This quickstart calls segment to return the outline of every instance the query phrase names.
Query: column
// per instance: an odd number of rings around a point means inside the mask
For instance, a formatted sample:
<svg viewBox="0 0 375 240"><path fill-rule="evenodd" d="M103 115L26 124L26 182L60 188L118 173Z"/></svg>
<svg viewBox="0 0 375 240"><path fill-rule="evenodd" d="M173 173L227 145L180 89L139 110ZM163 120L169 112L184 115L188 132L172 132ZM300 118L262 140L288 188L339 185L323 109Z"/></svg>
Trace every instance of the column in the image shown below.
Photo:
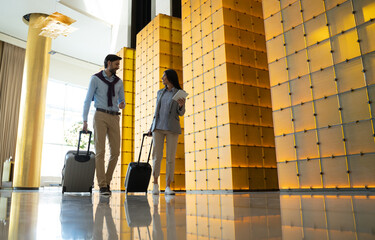
<svg viewBox="0 0 375 240"><path fill-rule="evenodd" d="M253 0L224 1L220 0L201 1L197 0L184 0L182 5L183 70L185 90L190 93L187 102L185 118L185 140L186 184L187 190L196 191L231 191L268 190L278 189L270 91L261 2Z"/></svg>
<svg viewBox="0 0 375 240"><path fill-rule="evenodd" d="M160 14L155 18L141 31L137 34L136 61L136 80L135 111L135 159L137 159L139 153L142 134L150 129L155 109L157 93L158 90L164 87L161 79L164 71L168 69L174 69L177 73L182 87L182 74L181 19ZM175 190L185 190L184 132L183 128L184 117L180 118L182 133L179 137L175 165L175 181L171 184L171 188ZM160 184L160 190L164 190L166 184L165 175L166 171L165 164L165 150L164 155L161 165ZM149 138L147 142L143 147L142 162L147 160L149 145L151 140ZM150 183L153 183L151 178Z"/></svg>
<svg viewBox="0 0 375 240"><path fill-rule="evenodd" d="M50 57L48 53L51 48L51 39L46 37L38 36L44 26L43 21L48 15L36 13L26 15L28 21L29 27L26 51L24 73L24 77L21 96L21 107L20 112L15 161L15 167L13 187L20 189L24 188L29 189L39 188L40 182L41 158L42 152L43 136L45 109L46 93L49 69Z"/></svg>

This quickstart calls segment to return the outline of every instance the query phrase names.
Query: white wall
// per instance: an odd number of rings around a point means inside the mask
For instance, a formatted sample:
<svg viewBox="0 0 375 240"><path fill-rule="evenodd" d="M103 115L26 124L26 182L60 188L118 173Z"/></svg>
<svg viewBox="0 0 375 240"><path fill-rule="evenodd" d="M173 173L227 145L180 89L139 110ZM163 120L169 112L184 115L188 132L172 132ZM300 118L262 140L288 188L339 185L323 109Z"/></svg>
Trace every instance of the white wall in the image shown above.
<svg viewBox="0 0 375 240"><path fill-rule="evenodd" d="M110 42L106 45L98 46L96 47L102 48L106 48L106 54L111 53L117 53L121 48L126 47L130 47L131 31L131 13L132 7L131 0L60 0L59 3L80 13L92 19L92 21L97 20L102 23L106 24L110 29L108 37L110 37ZM107 32L100 32L95 28L91 28L91 31L97 33L97 37L103 34L107 36ZM94 63L98 63L97 61Z"/></svg>
<svg viewBox="0 0 375 240"><path fill-rule="evenodd" d="M60 54L56 53L55 55L51 55L50 60L50 66L49 77L59 81L71 83L75 85L86 87L88 86L91 75L92 75L100 70L101 66ZM26 42L22 40L0 33L0 41L6 42L8 43L26 49Z"/></svg>
<svg viewBox="0 0 375 240"><path fill-rule="evenodd" d="M117 23L113 24L112 29L112 36L111 47L110 49L111 53L116 53L122 49L124 47L130 48L131 44L131 19L132 5L132 1L130 0L123 0L122 2L120 19Z"/></svg>
<svg viewBox="0 0 375 240"><path fill-rule="evenodd" d="M172 14L172 5L171 0L152 0L152 7L151 20L159 14L163 14L171 16Z"/></svg>
<svg viewBox="0 0 375 240"><path fill-rule="evenodd" d="M90 78L94 74L100 70L100 66L85 62L65 56L60 54L56 54L51 56L49 77L62 82L65 82L85 87L88 87Z"/></svg>

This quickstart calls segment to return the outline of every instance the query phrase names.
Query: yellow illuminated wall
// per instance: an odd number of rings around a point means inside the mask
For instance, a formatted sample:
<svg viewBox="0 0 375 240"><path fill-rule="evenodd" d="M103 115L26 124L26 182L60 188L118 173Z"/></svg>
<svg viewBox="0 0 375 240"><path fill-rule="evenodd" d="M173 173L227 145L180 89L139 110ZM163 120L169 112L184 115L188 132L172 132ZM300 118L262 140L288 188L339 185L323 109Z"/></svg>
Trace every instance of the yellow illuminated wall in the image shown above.
<svg viewBox="0 0 375 240"><path fill-rule="evenodd" d="M120 62L120 68L117 73L117 74L123 81L125 99L126 105L124 110L122 110L122 118L120 126L122 130L122 135L121 154L115 170L111 184L111 189L116 190L125 190L124 184L128 165L133 160L134 156L134 112L135 106L134 102L135 88L135 50L128 48L123 48L116 54L123 58ZM107 149L108 155L109 153L109 149Z"/></svg>
<svg viewBox="0 0 375 240"><path fill-rule="evenodd" d="M158 89L164 88L161 79L164 71L168 69L174 69L178 74L179 80L182 87L182 74L181 19L159 14L142 30L137 35L137 43L136 48L137 52L136 63L136 83L135 106L135 160L138 160L138 156L142 137L142 134L148 132L151 126L154 114L157 94ZM175 190L185 190L185 175L184 142L183 116L180 119L182 129L182 133L179 137L175 165L175 178L170 187ZM165 190L166 182L165 147L164 150L164 156L161 165L161 170L159 186L161 190ZM145 141L144 147L142 153L142 161L146 161L149 151L151 138ZM150 163L152 166L152 160L150 157ZM153 180L151 176L150 186Z"/></svg>
<svg viewBox="0 0 375 240"><path fill-rule="evenodd" d="M280 189L373 188L375 184L375 152L373 115L375 110L374 102L375 98L375 22L375 2L371 0L327 0L323 1L307 0L263 0L263 14L265 21L265 27L270 78L279 185Z"/></svg>
<svg viewBox="0 0 375 240"><path fill-rule="evenodd" d="M252 0L225 1L221 0L182 0L182 24L184 88L188 93L185 123L186 190L257 190L278 189L270 91L261 2Z"/></svg>

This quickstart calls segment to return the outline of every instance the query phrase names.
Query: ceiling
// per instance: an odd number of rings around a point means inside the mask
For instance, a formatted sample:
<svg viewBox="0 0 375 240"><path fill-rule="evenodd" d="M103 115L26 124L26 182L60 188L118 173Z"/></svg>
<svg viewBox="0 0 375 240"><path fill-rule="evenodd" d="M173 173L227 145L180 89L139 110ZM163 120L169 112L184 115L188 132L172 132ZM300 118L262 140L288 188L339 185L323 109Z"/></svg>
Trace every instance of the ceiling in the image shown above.
<svg viewBox="0 0 375 240"><path fill-rule="evenodd" d="M22 20L23 16L30 13L43 13L50 14L57 11L77 21L71 25L78 29L66 37L60 36L52 40L52 50L59 54L67 56L97 65L102 65L104 57L109 53L114 53L120 50L121 48L130 46L129 38L130 24L130 0L29 0L0 0L0 33L5 36L8 42L12 39L19 42L26 42L27 39L28 27Z"/></svg>

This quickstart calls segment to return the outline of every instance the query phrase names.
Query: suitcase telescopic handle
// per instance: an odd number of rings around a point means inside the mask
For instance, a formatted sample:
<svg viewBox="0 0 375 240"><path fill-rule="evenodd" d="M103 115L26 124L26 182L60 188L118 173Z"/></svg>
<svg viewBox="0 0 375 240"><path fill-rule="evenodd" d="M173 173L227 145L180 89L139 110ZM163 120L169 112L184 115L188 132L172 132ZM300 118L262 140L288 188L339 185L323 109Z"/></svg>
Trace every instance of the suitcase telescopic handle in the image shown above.
<svg viewBox="0 0 375 240"><path fill-rule="evenodd" d="M77 151L77 155L79 155L79 152L81 140L81 135L84 134L89 134L89 138L88 145L87 154L85 155L89 156L90 149L90 145L92 133L91 131L83 131L83 130L79 132L79 137Z"/></svg>
<svg viewBox="0 0 375 240"><path fill-rule="evenodd" d="M141 146L138 159L138 165L140 162L142 150L144 139L147 135L148 137L148 133L144 133L142 139ZM153 139L151 142L150 149L148 156L147 163L149 163L151 152L152 147L153 143Z"/></svg>

